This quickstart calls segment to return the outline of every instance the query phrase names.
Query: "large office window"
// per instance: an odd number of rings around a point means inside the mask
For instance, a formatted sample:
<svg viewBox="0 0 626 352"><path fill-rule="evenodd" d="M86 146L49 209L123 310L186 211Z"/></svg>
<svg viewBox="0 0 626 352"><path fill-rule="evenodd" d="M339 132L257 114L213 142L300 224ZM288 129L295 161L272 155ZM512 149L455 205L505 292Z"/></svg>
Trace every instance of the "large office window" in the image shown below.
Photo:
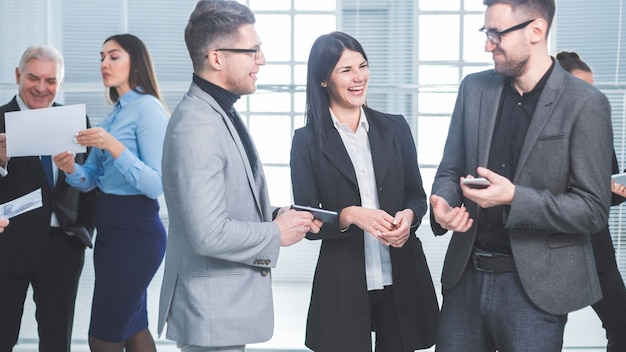
<svg viewBox="0 0 626 352"><path fill-rule="evenodd" d="M578 52L583 60L588 63L594 73L595 85L607 95L611 104L614 138L614 147L620 168L623 172L626 168L626 39L624 25L626 11L624 0L613 0L605 1L591 13L586 12L589 3L582 0L560 1L557 13L556 32L553 36L555 44L555 51L565 50ZM624 278L626 274L626 215L626 205L612 207L609 222L619 268ZM586 16L579 16L584 12Z"/></svg>
<svg viewBox="0 0 626 352"><path fill-rule="evenodd" d="M367 103L375 109L404 115L411 127L418 150L418 159L427 193L441 157L458 85L466 74L492 67L491 56L483 51L484 37L478 30L482 25L484 7L481 0L237 0L251 8L255 13L267 65L260 69L257 92L238 101L237 106L252 134L264 165L272 202L277 205L291 204L289 153L293 131L304 124L306 65L310 46L318 36L334 30L346 31L362 43L370 61L371 77ZM7 102L15 93L14 69L23 50L30 44L50 44L60 49L66 58L66 79L58 101L67 104L84 103L94 125L109 112L99 72L99 53L103 41L110 35L129 32L143 39L152 54L160 86L169 109L173 110L189 85L192 70L183 39L183 29L197 0L112 0L105 2L73 0L2 0L0 4L2 14L0 44L0 103ZM552 50L577 50L595 71L598 85L609 97L612 103L616 151L621 168L626 168L625 62L622 22L624 11L621 0L606 0L591 13L588 0L569 0L558 2L556 22L551 35ZM320 242L304 241L283 251L272 279L279 284L310 285ZM433 238L426 218L418 233L423 241L437 290L448 237ZM613 207L611 215L611 228L622 274L626 272L626 234L622 229L623 207ZM566 336L566 346L598 346L603 343L601 334L590 339L585 331ZM80 290L76 313L88 316L91 290L90 286ZM92 269L87 262L80 285L89 285L93 278ZM84 327L76 326L75 339L86 339ZM152 285L157 294L161 278L157 275ZM22 332L22 339L36 336L36 331ZM305 289L297 300L308 302L308 293ZM167 213L162 200L162 218L167 225ZM32 308L27 308L24 319L32 319ZM152 328L157 312L150 310ZM278 317L276 326L279 331L282 317Z"/></svg>

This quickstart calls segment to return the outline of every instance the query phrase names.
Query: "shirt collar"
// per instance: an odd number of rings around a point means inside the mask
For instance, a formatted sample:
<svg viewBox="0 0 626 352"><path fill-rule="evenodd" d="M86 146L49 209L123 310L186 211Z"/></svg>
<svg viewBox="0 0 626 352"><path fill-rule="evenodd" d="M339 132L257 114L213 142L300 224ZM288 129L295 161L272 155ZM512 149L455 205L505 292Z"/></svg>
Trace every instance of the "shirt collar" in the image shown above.
<svg viewBox="0 0 626 352"><path fill-rule="evenodd" d="M206 80L199 76L194 73L193 76L193 82L197 84L204 92L212 96L225 111L227 111L234 106L235 102L240 98L240 95L235 94L211 82Z"/></svg>
<svg viewBox="0 0 626 352"><path fill-rule="evenodd" d="M532 90L521 95L524 96L534 94L540 94L545 86L555 66L555 61L552 57L552 63L548 70L544 74ZM520 95L517 91L513 86L512 81L510 77L507 77L508 85L511 89L511 92L519 96Z"/></svg>
<svg viewBox="0 0 626 352"><path fill-rule="evenodd" d="M139 87L137 87L137 88L129 90L129 91L119 98L115 105L117 105L121 106L119 107L123 107L127 105L131 102L133 101L141 95L142 95L143 91L144 90Z"/></svg>
<svg viewBox="0 0 626 352"><path fill-rule="evenodd" d="M16 95L16 100L20 110L23 111L29 110L31 109L27 106L26 105L20 97L19 95L20 94Z"/></svg>
<svg viewBox="0 0 626 352"><path fill-rule="evenodd" d="M16 101L20 110L20 111L24 111L31 110L31 108L27 106L25 102L23 101L19 95L20 94L16 94ZM53 106L52 104L51 106Z"/></svg>
<svg viewBox="0 0 626 352"><path fill-rule="evenodd" d="M359 126L364 128L366 132L369 132L369 123L367 119L367 117L362 106L361 105L360 111L360 115ZM342 126L346 126L346 124L338 120L333 112L329 107L331 117L335 128L338 129Z"/></svg>

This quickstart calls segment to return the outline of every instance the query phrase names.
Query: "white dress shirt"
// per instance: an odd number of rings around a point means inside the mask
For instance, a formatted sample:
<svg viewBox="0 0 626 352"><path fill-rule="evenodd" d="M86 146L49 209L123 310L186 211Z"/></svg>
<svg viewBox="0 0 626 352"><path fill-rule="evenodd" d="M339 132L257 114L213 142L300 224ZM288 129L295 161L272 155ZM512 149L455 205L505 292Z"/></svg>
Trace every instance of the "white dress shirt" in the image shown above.
<svg viewBox="0 0 626 352"><path fill-rule="evenodd" d="M363 109L361 107L360 120L354 133L349 126L339 121L331 110L331 117L352 162L356 174L361 201L361 206L365 208L378 209L379 207L374 170L368 136L369 124ZM373 235L364 231L365 261L367 285L368 290L380 290L385 286L392 285L392 271L389 247L383 244Z"/></svg>

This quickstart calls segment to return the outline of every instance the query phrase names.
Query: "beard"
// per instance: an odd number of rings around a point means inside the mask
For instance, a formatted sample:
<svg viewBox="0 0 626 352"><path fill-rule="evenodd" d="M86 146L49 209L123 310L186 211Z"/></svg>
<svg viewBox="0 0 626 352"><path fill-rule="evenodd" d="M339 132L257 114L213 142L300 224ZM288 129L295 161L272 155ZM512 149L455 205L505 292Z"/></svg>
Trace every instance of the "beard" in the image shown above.
<svg viewBox="0 0 626 352"><path fill-rule="evenodd" d="M227 81L227 90L234 94L242 96L243 95L253 94L256 90L256 85L245 80L237 80L236 78L230 77Z"/></svg>
<svg viewBox="0 0 626 352"><path fill-rule="evenodd" d="M529 60L529 55L524 54L511 58L506 60L506 61L498 63L499 62L494 62L495 66L495 71L500 74L506 77L511 77L513 78L521 76L526 70L526 66ZM506 54L503 55L507 58Z"/></svg>

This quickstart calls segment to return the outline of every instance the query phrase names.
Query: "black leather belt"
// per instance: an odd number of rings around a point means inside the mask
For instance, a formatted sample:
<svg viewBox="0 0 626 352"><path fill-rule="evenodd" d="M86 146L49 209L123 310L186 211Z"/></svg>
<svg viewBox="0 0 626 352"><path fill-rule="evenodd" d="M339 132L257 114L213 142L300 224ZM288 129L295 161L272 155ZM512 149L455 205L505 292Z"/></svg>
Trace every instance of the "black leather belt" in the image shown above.
<svg viewBox="0 0 626 352"><path fill-rule="evenodd" d="M472 262L475 269L479 271L496 273L509 272L515 272L516 270L514 259L511 254L492 252L487 252L475 249L472 255Z"/></svg>

